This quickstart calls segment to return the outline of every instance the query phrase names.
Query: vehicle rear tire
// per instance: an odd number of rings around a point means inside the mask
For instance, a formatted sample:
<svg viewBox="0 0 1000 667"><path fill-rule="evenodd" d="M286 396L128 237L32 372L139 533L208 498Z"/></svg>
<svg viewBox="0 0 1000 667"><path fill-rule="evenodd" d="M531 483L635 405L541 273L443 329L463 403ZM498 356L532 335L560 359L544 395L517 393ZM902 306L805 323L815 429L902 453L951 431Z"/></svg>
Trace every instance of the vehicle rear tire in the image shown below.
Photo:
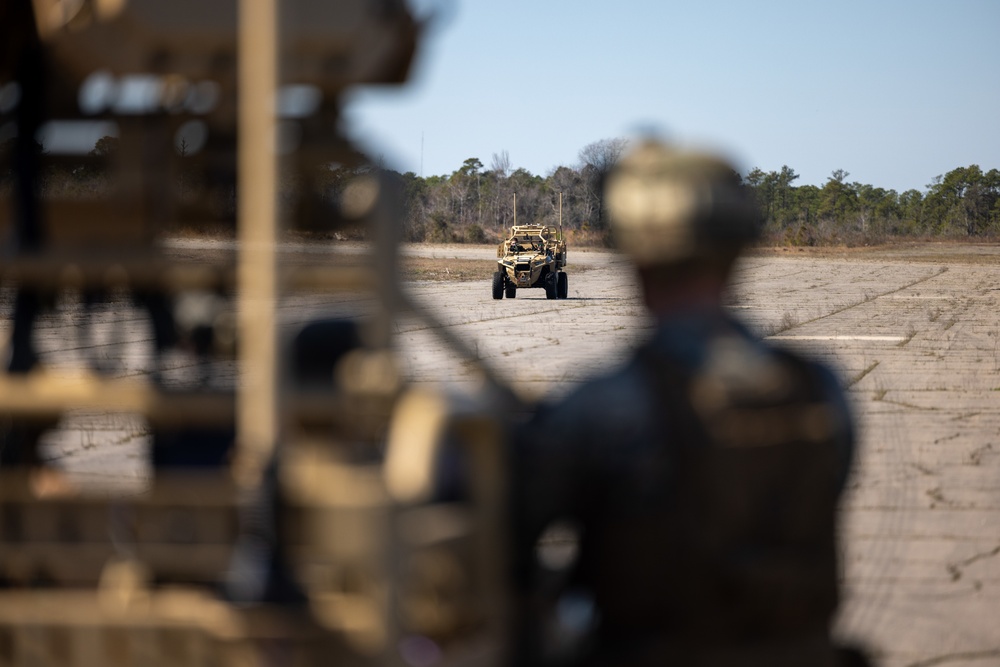
<svg viewBox="0 0 1000 667"><path fill-rule="evenodd" d="M545 294L547 299L556 299L557 295L556 274L553 273L546 276L544 283Z"/></svg>
<svg viewBox="0 0 1000 667"><path fill-rule="evenodd" d="M564 299L568 298L568 275L564 272L559 272L557 275L557 298Z"/></svg>
<svg viewBox="0 0 1000 667"><path fill-rule="evenodd" d="M492 289L492 299L499 300L503 298L504 290L504 276L501 272L497 271L493 274Z"/></svg>
<svg viewBox="0 0 1000 667"><path fill-rule="evenodd" d="M517 286L509 280L507 279L505 289L505 296L510 299L517 297L516 296Z"/></svg>

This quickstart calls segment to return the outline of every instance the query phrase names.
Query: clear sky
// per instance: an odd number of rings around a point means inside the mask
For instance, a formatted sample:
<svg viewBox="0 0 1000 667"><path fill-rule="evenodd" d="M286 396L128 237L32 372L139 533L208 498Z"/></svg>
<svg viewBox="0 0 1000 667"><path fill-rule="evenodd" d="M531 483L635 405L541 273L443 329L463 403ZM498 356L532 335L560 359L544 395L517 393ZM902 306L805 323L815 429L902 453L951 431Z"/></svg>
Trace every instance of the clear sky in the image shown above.
<svg viewBox="0 0 1000 667"><path fill-rule="evenodd" d="M436 15L426 32L411 81L405 87L363 90L347 107L348 131L391 167L427 176L452 173L473 156L489 167L493 154L508 151L511 165L544 176L560 165L578 166L580 148L599 139L631 135L650 128L680 143L721 148L745 171L755 165L769 172L787 164L801 176L795 185L822 185L836 168L850 172L847 180L903 191L913 188L923 191L936 175L970 164L1000 169L1000 0L826 0L698 0L422 0L410 2L417 13Z"/></svg>

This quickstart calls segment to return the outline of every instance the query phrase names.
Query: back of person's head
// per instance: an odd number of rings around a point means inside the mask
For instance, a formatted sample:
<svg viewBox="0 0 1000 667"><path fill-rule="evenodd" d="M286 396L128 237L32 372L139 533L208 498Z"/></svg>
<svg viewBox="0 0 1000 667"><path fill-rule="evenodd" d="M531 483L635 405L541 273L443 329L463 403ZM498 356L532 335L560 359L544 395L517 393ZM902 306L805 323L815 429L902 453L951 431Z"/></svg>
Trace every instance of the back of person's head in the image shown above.
<svg viewBox="0 0 1000 667"><path fill-rule="evenodd" d="M674 274L698 267L713 268L727 272L738 253L758 236L760 226L758 211L735 169L724 159L711 154L676 149L654 139L646 139L626 154L609 174L605 184L605 194L611 228L616 244L641 270Z"/></svg>

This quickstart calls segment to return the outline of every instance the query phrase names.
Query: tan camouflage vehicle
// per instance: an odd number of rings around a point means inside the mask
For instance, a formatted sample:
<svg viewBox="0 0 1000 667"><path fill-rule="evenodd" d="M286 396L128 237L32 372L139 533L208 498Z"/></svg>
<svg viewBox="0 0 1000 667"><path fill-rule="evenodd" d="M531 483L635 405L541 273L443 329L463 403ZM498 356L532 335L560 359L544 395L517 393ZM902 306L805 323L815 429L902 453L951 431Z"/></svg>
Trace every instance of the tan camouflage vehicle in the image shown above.
<svg viewBox="0 0 1000 667"><path fill-rule="evenodd" d="M515 298L518 288L544 288L547 299L568 298L568 279L564 269L566 262L566 245L556 227L532 225L512 226L509 235L498 247L498 270L493 274L492 289L492 299Z"/></svg>

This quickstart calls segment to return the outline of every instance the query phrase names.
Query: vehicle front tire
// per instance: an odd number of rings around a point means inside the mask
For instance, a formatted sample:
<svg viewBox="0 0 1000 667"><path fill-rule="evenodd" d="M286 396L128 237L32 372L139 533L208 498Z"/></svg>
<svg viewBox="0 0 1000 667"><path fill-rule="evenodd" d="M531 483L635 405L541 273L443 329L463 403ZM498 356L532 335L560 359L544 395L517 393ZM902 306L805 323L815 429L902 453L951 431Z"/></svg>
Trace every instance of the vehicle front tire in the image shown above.
<svg viewBox="0 0 1000 667"><path fill-rule="evenodd" d="M549 274L545 279L544 284L545 294L547 299L557 299L557 293L556 274Z"/></svg>
<svg viewBox="0 0 1000 667"><path fill-rule="evenodd" d="M509 280L507 280L505 288L505 296L510 299L512 299L516 297L517 286Z"/></svg>
<svg viewBox="0 0 1000 667"><path fill-rule="evenodd" d="M559 272L557 275L557 298L564 299L568 298L568 275L564 272Z"/></svg>
<svg viewBox="0 0 1000 667"><path fill-rule="evenodd" d="M492 289L492 298L495 300L499 300L503 298L504 290L504 277L502 273L497 271L493 274Z"/></svg>

